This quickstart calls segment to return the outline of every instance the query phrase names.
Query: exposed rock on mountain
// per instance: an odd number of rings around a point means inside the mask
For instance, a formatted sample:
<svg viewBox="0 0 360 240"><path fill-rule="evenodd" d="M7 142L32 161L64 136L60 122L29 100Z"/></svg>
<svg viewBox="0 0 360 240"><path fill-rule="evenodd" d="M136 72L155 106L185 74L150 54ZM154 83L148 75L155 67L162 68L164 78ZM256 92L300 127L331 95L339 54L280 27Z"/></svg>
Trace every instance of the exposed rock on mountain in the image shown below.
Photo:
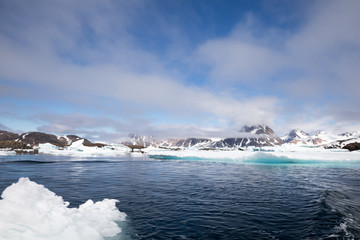
<svg viewBox="0 0 360 240"><path fill-rule="evenodd" d="M19 135L14 133L0 130L0 141L13 141L19 137Z"/></svg>
<svg viewBox="0 0 360 240"><path fill-rule="evenodd" d="M211 139L203 138L189 138L185 140L179 140L176 144L177 147L191 147L196 146L203 147L207 147L212 144L212 140Z"/></svg>
<svg viewBox="0 0 360 240"><path fill-rule="evenodd" d="M26 133L20 134L20 135L18 139L15 140L19 142L20 142L34 146L38 144L46 143L50 143L54 145L60 146L64 146L66 144L59 141L59 140L57 136L40 132L28 132L30 133Z"/></svg>
<svg viewBox="0 0 360 240"><path fill-rule="evenodd" d="M360 150L360 143L356 142L352 143L351 143L344 146L343 149L348 149L350 151L355 151Z"/></svg>
<svg viewBox="0 0 360 240"><path fill-rule="evenodd" d="M19 149L33 149L27 144L23 143L10 140L5 140L7 141L0 141L0 149L8 149L12 150Z"/></svg>

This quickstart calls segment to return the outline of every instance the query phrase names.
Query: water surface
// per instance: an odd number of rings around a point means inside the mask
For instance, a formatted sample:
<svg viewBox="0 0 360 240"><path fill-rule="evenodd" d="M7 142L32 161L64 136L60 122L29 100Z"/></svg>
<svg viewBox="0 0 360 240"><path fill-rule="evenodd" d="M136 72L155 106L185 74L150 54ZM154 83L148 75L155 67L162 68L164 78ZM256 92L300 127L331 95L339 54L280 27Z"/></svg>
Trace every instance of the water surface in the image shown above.
<svg viewBox="0 0 360 240"><path fill-rule="evenodd" d="M42 155L32 156L0 156L0 192L20 177L27 177L61 196L75 208L89 199L99 201L105 198L118 199L117 207L128 215L127 220L121 224L123 232L113 239L360 239L360 170L358 163L329 163L307 164L285 161L266 162L262 159L248 163L237 163L233 161L210 161L195 159L176 160L172 159L150 159L145 156L137 157L126 156L118 158L73 158Z"/></svg>

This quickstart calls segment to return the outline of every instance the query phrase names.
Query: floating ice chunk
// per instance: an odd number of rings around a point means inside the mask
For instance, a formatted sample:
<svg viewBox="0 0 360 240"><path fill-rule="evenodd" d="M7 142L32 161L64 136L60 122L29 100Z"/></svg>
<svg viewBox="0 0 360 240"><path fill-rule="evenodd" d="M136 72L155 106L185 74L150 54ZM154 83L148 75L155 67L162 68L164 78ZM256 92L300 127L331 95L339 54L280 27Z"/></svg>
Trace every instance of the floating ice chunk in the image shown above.
<svg viewBox="0 0 360 240"><path fill-rule="evenodd" d="M12 151L9 147L9 149L0 149L0 156L3 155L15 155L16 153L13 149Z"/></svg>
<svg viewBox="0 0 360 240"><path fill-rule="evenodd" d="M71 145L62 148L48 143L43 144L39 144L38 149L40 154L52 154L56 155L75 156L89 157L108 156L122 156L130 152L129 148L121 144L115 144L107 145L103 147L91 147L83 145L85 139L81 139L73 142Z"/></svg>
<svg viewBox="0 0 360 240"><path fill-rule="evenodd" d="M20 178L18 182L6 188L1 195L0 206L0 239L25 239L29 240L42 239L61 240L65 239L80 240L86 239L93 240L100 240L106 237L111 237L117 235L121 230L115 221L125 221L126 214L119 211L116 207L117 200L111 199L107 199L94 203L91 199L77 208L68 208L69 203L64 201L63 198L50 191L43 186L31 181L27 178Z"/></svg>

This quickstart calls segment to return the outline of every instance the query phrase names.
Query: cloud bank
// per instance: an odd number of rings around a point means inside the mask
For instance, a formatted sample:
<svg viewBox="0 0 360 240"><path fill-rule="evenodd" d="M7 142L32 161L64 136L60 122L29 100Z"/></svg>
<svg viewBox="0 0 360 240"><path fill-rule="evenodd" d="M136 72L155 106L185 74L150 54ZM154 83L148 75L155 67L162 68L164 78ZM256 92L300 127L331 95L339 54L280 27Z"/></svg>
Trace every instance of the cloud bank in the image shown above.
<svg viewBox="0 0 360 240"><path fill-rule="evenodd" d="M356 104L359 100L360 46L360 33L354 29L359 19L358 11L360 7L359 1L318 1L301 12L303 19L298 25L286 28L277 25L265 24L257 13L249 11L235 22L231 31L224 35L193 41L186 29L191 29L182 21L181 10L167 13L159 1L104 1L100 2L89 0L81 3L70 1L52 2L39 0L32 3L13 1L3 3L0 12L0 92L3 104L1 111L9 113L2 116L1 122L7 122L16 115L18 119L30 119L32 128L23 131L38 130L57 134L76 133L97 139L116 140L131 132L158 137L223 136L236 132L242 125L263 123L284 131L294 127L309 130L324 128L350 129L359 127L360 111ZM154 24L140 20L144 16L153 17ZM9 126L4 123L7 127L21 129L20 125ZM269 6L263 5L264 11L268 10Z"/></svg>

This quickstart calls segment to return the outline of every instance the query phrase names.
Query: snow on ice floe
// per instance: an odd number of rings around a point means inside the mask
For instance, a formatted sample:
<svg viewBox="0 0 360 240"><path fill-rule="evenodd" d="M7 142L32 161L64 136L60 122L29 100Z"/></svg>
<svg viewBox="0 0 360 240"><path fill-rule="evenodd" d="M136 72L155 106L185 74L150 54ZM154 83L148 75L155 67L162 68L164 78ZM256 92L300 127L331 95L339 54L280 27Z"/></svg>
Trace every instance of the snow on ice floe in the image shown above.
<svg viewBox="0 0 360 240"><path fill-rule="evenodd" d="M10 149L1 149L0 152L0 156L3 155L7 156L8 155L16 155L16 152Z"/></svg>
<svg viewBox="0 0 360 240"><path fill-rule="evenodd" d="M306 160L313 161L311 160L330 161L352 161L350 160L360 161L360 151L349 152L348 150L340 149L327 149L315 147L314 148L289 145L282 145L284 146L256 148L248 148L244 151L234 150L210 150L184 149L175 151L171 150L158 149L152 148L146 151L148 155L152 158L187 159L191 158L198 159L228 159L240 161L245 161L253 159L266 158L281 158L302 160Z"/></svg>
<svg viewBox="0 0 360 240"><path fill-rule="evenodd" d="M106 199L95 203L91 200L89 200L77 208L68 208L69 203L64 201L63 198L50 191L43 186L31 181L27 178L20 178L17 182L6 188L1 195L0 206L0 239L21 239L34 240L41 239L62 240L66 239L77 240L89 239L94 240L100 240L106 237L112 237L121 232L121 228L117 225L116 221L125 221L126 214L119 211L116 207L117 200L111 199Z"/></svg>
<svg viewBox="0 0 360 240"><path fill-rule="evenodd" d="M123 155L130 152L129 148L121 144L117 144L107 145L103 147L89 147L83 145L84 139L82 139L72 143L71 145L63 148L47 143L43 144L39 144L38 148L40 154L49 154L58 155L75 156L92 157L103 156L118 156Z"/></svg>

